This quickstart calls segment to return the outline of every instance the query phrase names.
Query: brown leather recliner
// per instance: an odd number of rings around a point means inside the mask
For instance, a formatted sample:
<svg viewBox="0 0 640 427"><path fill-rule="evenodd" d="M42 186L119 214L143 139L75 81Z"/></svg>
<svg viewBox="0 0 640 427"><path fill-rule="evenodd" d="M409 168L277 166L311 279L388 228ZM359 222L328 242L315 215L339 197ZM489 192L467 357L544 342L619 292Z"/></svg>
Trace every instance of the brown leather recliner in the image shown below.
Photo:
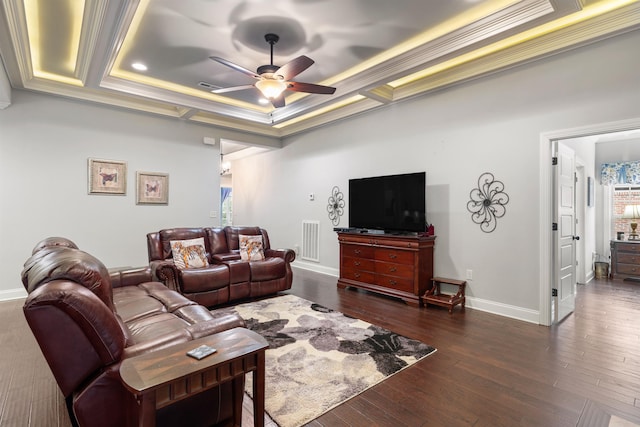
<svg viewBox="0 0 640 427"><path fill-rule="evenodd" d="M244 299L274 294L291 288L293 276L291 265L295 258L295 252L289 249L272 249L267 231L259 227L234 227L228 226L224 228L173 228L147 234L148 255L151 268L156 278L172 289L177 290L187 297L208 307L214 306ZM180 269L175 266L171 249L171 241L200 238L204 238L205 250L209 266L200 268ZM261 235L265 259L258 261L241 261L239 235Z"/></svg>
<svg viewBox="0 0 640 427"><path fill-rule="evenodd" d="M244 322L237 314L224 310L212 313L204 307L167 288L161 283L151 281L151 270L147 267L110 273L100 261L61 238L50 238L38 244L32 256L26 261L22 274L22 281L29 294L23 308L26 319L45 357L66 400L70 417L74 426L127 426L136 424L138 406L133 396L123 385L119 371L120 364L126 358L168 347L239 326L244 326ZM227 421L232 417L232 399L231 384L227 383L206 391L192 399L184 399L159 411L157 417L158 425L212 426Z"/></svg>

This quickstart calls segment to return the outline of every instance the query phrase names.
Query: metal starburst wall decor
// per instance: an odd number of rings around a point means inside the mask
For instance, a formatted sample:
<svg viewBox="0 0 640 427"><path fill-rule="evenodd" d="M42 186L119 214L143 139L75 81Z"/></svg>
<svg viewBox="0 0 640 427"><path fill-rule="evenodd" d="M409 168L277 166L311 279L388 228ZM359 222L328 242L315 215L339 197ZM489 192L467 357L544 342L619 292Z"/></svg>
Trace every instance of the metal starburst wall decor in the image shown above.
<svg viewBox="0 0 640 427"><path fill-rule="evenodd" d="M473 222L480 225L481 230L486 233L494 231L497 225L497 218L503 217L506 212L505 205L509 202L509 197L504 191L504 185L501 181L495 180L494 175L488 172L481 174L478 180L478 188L471 189L470 196L470 200L467 204L467 209L472 213L471 217Z"/></svg>
<svg viewBox="0 0 640 427"><path fill-rule="evenodd" d="M328 199L328 203L327 208L329 218L334 226L338 226L340 222L340 218L344 213L344 209L345 203L343 194L336 185L335 187L334 185L331 195Z"/></svg>

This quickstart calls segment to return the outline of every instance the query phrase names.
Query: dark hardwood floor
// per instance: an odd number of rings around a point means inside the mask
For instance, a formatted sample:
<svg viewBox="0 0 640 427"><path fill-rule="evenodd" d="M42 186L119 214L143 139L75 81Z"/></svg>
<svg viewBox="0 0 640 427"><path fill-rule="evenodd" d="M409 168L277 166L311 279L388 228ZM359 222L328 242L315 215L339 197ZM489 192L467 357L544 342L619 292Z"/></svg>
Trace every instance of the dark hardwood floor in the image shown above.
<svg viewBox="0 0 640 427"><path fill-rule="evenodd" d="M445 308L413 308L397 300L351 289L337 291L335 278L296 269L293 288L288 292L432 345L439 349L436 353L386 380L320 417L310 424L315 427L326 426L590 426L606 425L585 419L585 408L594 408L640 424L640 283L600 281L579 287L575 312L559 325L548 328L470 309L463 313L456 307L450 316ZM0 302L0 426L70 426L63 399L22 315L22 301Z"/></svg>

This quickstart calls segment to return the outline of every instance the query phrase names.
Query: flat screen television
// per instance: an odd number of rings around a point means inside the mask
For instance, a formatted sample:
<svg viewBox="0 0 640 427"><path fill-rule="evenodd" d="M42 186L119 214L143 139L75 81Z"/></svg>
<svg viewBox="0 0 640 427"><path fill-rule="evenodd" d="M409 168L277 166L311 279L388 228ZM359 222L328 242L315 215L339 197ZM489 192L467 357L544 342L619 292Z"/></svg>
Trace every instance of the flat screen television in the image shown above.
<svg viewBox="0 0 640 427"><path fill-rule="evenodd" d="M413 173L353 179L349 180L349 227L358 229L379 230L390 233L415 232L425 232L426 210L426 172Z"/></svg>

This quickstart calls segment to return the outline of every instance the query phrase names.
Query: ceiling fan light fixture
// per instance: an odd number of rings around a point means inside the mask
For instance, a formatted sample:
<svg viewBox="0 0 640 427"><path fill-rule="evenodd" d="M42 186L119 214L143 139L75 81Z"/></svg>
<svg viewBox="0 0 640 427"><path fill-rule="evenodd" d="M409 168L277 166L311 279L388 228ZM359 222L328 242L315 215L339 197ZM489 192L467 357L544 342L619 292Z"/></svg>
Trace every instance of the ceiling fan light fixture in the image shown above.
<svg viewBox="0 0 640 427"><path fill-rule="evenodd" d="M287 87L287 85L284 81L271 79L264 79L255 83L255 85L262 93L265 97L269 99L273 99L278 98Z"/></svg>

